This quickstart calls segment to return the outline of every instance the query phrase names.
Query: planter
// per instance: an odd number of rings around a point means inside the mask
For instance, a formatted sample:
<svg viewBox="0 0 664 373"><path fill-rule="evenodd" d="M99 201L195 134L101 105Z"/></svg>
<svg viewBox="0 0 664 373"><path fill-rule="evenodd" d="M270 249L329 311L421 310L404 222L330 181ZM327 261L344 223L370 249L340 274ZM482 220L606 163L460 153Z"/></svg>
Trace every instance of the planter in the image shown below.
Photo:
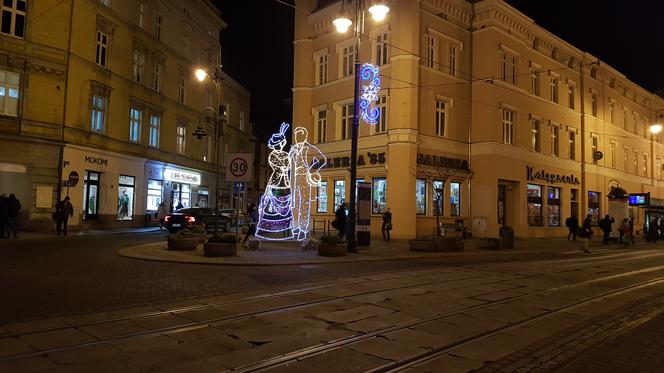
<svg viewBox="0 0 664 373"><path fill-rule="evenodd" d="M486 239L481 239L477 241L477 246L478 248L491 249L496 249L496 250L501 248L501 244L500 239L492 238L484 238Z"/></svg>
<svg viewBox="0 0 664 373"><path fill-rule="evenodd" d="M198 238L194 236L195 237L184 237L168 238L168 250L195 250L198 244Z"/></svg>
<svg viewBox="0 0 664 373"><path fill-rule="evenodd" d="M204 256L209 257L235 256L235 243L208 243L210 242L204 244Z"/></svg>
<svg viewBox="0 0 664 373"><path fill-rule="evenodd" d="M436 251L460 251L464 249L464 245L463 240L456 237L434 237L434 244Z"/></svg>
<svg viewBox="0 0 664 373"><path fill-rule="evenodd" d="M318 252L318 255L322 256L331 257L343 256L347 255L347 246L345 243L337 244L331 244L319 243L317 248Z"/></svg>
<svg viewBox="0 0 664 373"><path fill-rule="evenodd" d="M196 233L196 235L198 239L198 243L200 244L205 243L205 242L207 239L208 238L206 233Z"/></svg>
<svg viewBox="0 0 664 373"><path fill-rule="evenodd" d="M432 252L436 251L436 244L435 244L433 239L425 240L420 239L420 240L414 239L416 240L410 240L409 243L410 249L411 251L424 252Z"/></svg>

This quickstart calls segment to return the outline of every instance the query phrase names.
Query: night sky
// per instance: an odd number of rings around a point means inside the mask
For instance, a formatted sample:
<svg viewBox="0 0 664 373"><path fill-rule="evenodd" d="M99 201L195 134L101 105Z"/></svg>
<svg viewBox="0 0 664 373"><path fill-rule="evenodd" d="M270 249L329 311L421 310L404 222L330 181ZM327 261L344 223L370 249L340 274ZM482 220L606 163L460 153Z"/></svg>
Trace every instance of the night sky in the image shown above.
<svg viewBox="0 0 664 373"><path fill-rule="evenodd" d="M651 91L664 87L664 75L661 70L664 65L664 2L656 0L557 0L553 1L521 0L506 1L549 31L578 48L588 52L621 72L634 82ZM228 27L222 32L222 64L225 71L251 91L251 118L259 138L264 138L283 121L290 121L292 115L290 105L293 70L293 9L275 0L215 0ZM284 0L292 4L293 0Z"/></svg>

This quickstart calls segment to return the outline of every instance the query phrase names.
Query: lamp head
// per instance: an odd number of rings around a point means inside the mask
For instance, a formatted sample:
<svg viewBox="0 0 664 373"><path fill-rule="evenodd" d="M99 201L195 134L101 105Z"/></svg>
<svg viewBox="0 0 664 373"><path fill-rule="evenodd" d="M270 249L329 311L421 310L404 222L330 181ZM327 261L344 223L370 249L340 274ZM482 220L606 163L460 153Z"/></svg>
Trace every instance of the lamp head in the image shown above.
<svg viewBox="0 0 664 373"><path fill-rule="evenodd" d="M371 13L374 20L377 21L381 21L385 19L386 15L389 11L389 7L383 4L377 3L379 4L375 4L369 8L369 12Z"/></svg>
<svg viewBox="0 0 664 373"><path fill-rule="evenodd" d="M346 33L350 26L351 26L352 22L351 20L342 16L333 21L334 26L335 25L337 32L342 33Z"/></svg>
<svg viewBox="0 0 664 373"><path fill-rule="evenodd" d="M208 74L204 69L198 68L200 69L196 69L195 73L196 79L200 82L202 82L207 78Z"/></svg>
<svg viewBox="0 0 664 373"><path fill-rule="evenodd" d="M207 136L207 135L204 128L202 126L198 126L194 132L191 134L199 140L203 139L202 138Z"/></svg>
<svg viewBox="0 0 664 373"><path fill-rule="evenodd" d="M662 131L663 127L661 124L654 124L650 126L650 131L652 134L656 134Z"/></svg>

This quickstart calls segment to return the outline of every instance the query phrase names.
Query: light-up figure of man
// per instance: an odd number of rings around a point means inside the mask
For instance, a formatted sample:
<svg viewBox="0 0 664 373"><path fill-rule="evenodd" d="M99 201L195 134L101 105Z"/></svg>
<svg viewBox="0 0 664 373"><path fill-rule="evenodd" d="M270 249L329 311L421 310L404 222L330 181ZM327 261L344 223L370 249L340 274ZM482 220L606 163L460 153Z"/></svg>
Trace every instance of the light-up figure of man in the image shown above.
<svg viewBox="0 0 664 373"><path fill-rule="evenodd" d="M291 183L289 174L291 165L289 159L289 154L283 150L287 142L286 137L286 132L289 126L287 123L282 123L279 133L273 134L268 143L268 147L272 150L268 157L268 163L272 169L272 173L270 177L263 196L261 198L258 211L259 217L255 235L257 237L269 240L286 240L292 238L292 206Z"/></svg>
<svg viewBox="0 0 664 373"><path fill-rule="evenodd" d="M312 198L311 188L320 186L321 178L319 170L325 166L326 162L326 158L320 151L320 150L308 142L308 131L302 127L297 127L294 131L294 144L290 147L289 156L291 163L291 174L293 209L293 237L298 240L302 240L306 238L309 232L310 212Z"/></svg>

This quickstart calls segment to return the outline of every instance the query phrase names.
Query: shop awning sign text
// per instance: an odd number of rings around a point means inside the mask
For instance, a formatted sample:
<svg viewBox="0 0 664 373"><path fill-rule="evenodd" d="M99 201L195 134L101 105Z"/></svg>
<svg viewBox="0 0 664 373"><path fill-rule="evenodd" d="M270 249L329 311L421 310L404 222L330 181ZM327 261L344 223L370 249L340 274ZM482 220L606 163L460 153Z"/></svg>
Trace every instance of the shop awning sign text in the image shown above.
<svg viewBox="0 0 664 373"><path fill-rule="evenodd" d="M190 184L196 185L200 185L201 181L201 175L196 173L187 172L178 170L170 169L164 169L164 178L169 181Z"/></svg>

